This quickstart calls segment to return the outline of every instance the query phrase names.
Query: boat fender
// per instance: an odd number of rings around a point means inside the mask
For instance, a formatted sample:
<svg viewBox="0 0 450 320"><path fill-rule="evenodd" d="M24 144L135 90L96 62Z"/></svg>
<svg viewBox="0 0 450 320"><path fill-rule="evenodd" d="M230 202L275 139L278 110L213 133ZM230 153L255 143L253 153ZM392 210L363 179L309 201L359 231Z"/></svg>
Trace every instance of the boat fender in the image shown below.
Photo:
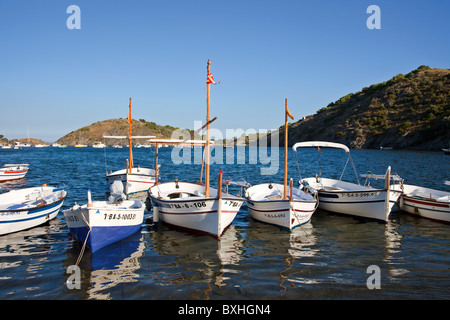
<svg viewBox="0 0 450 320"><path fill-rule="evenodd" d="M148 197L147 196L145 203L145 204L147 211L151 211L152 209L152 202L150 198Z"/></svg>

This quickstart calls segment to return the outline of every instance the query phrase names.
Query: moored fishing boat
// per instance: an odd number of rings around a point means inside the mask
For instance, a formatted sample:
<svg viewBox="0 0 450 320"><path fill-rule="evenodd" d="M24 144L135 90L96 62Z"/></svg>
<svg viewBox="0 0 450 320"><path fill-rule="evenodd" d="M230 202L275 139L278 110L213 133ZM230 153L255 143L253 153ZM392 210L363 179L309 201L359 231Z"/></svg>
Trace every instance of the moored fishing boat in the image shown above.
<svg viewBox="0 0 450 320"><path fill-rule="evenodd" d="M0 170L0 182L15 180L19 179L24 178L27 173L29 169L28 164L5 164L2 169L1 167Z"/></svg>
<svg viewBox="0 0 450 320"><path fill-rule="evenodd" d="M104 136L104 138L108 138L119 139L128 138L129 152L129 158L126 162L126 168L112 172L106 173L106 178L111 185L115 181L121 181L124 185L125 194L128 195L138 192L147 191L149 187L157 181L155 177L156 173L154 169L135 167L134 166L132 147L132 138L155 138L155 136L132 136L132 127L131 104L131 99L130 97L129 106L129 112L127 121L129 125L129 136Z"/></svg>
<svg viewBox="0 0 450 320"><path fill-rule="evenodd" d="M197 183L181 182L175 181L155 185L149 189L149 195L153 204L154 221L156 222L160 219L165 223L188 230L208 234L218 238L222 235L223 231L231 224L245 199L226 193L222 193L219 185L219 189L210 188L210 193L208 197L204 194L206 193L205 186Z"/></svg>
<svg viewBox="0 0 450 320"><path fill-rule="evenodd" d="M67 192L62 188L51 187L44 185L40 187L33 187L10 191L0 195L0 235L11 233L31 228L45 223L55 218L59 211L67 194Z"/></svg>
<svg viewBox="0 0 450 320"><path fill-rule="evenodd" d="M296 152L298 148L311 147L315 147L321 152L321 148L336 148L344 150L348 155L348 161L351 161L358 183L345 182L341 180L345 171L346 165L339 179L324 178L319 175L312 177L301 179L300 183L310 189L318 192L319 200L319 208L329 211L387 222L393 206L397 201L401 194L401 180L394 180L391 184L391 168L388 167L384 176L385 181L384 188L374 188L360 184L356 169L350 156L350 151L347 146L337 143L318 141L308 141L294 144L293 149Z"/></svg>
<svg viewBox="0 0 450 320"><path fill-rule="evenodd" d="M149 188L148 193L153 205L153 216L155 223L160 219L164 222L173 226L197 232L209 234L219 239L224 230L231 224L239 210L245 199L222 192L222 170L219 174L218 185L217 189L210 188L209 177L210 171L210 124L213 120L210 119L210 84L215 84L214 80L210 72L210 60L208 60L207 69L207 106L205 151L205 185L197 183L175 181L157 184Z"/></svg>
<svg viewBox="0 0 450 320"><path fill-rule="evenodd" d="M285 138L284 177L284 185L268 183L256 185L251 187L246 190L246 195L248 207L251 215L254 219L267 223L272 224L291 230L298 226L308 222L316 209L318 204L314 196L298 188L294 188L292 184L292 178L290 181L290 187L287 186L288 134L288 116L293 120L293 115L289 112L286 98L285 105Z"/></svg>
<svg viewBox="0 0 450 320"><path fill-rule="evenodd" d="M106 201L91 201L89 190L88 192L88 202L83 205L75 205L71 208L63 211L66 222L71 234L81 242L86 244L92 252L99 250L104 247L128 237L137 232L141 227L143 221L145 206L141 200L124 200L120 197ZM112 188L117 185L116 183Z"/></svg>
<svg viewBox="0 0 450 320"><path fill-rule="evenodd" d="M400 209L409 213L430 219L443 222L450 223L450 193L448 192L413 185L403 184L403 192L400 199L399 204Z"/></svg>
<svg viewBox="0 0 450 320"><path fill-rule="evenodd" d="M306 193L298 188L288 187L287 191L290 196L285 200L283 196L283 191L284 186L280 184L267 183L254 186L246 190L247 204L252 218L267 223L279 226L291 230L299 226L308 222L311 218L317 207L318 203L316 199L310 194Z"/></svg>

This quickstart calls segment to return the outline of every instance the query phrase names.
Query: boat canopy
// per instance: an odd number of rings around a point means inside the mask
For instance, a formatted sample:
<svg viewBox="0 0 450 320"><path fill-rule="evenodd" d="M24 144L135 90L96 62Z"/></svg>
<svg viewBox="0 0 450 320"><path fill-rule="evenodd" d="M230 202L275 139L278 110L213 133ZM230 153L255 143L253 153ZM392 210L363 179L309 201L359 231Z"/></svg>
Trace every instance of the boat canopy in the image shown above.
<svg viewBox="0 0 450 320"><path fill-rule="evenodd" d="M295 151L297 151L297 148L306 147L323 147L338 148L342 149L347 153L351 152L350 151L348 147L342 144L338 143L329 142L321 141L306 141L304 142L299 142L294 144L292 148Z"/></svg>
<svg viewBox="0 0 450 320"><path fill-rule="evenodd" d="M182 144L197 145L201 145L206 144L207 141L205 140L192 140L186 139L188 140L174 139L151 139L150 138L149 143L154 144L158 143L159 144ZM213 144L213 141L210 141L210 144Z"/></svg>

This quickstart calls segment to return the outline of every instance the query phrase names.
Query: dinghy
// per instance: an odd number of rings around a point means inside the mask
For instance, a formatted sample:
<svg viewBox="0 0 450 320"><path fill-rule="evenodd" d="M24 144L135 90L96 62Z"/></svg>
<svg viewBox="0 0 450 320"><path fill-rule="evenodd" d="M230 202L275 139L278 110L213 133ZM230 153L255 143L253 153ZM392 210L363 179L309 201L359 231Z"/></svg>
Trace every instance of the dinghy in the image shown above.
<svg viewBox="0 0 450 320"><path fill-rule="evenodd" d="M67 192L62 188L51 187L44 185L40 187L34 187L10 191L0 195L0 235L2 235L27 229L43 224L55 218L59 211L67 194Z"/></svg>
<svg viewBox="0 0 450 320"><path fill-rule="evenodd" d="M126 162L126 169L122 169L114 172L106 173L106 178L111 185L115 181L121 181L124 185L125 194L127 195L148 190L148 188L156 182L154 169L135 167L134 166L132 147L132 138L155 138L155 136L132 136L132 127L131 104L131 99L130 97L129 106L129 112L127 121L129 125L129 136L102 136L105 138L119 139L128 138L129 154L129 158Z"/></svg>
<svg viewBox="0 0 450 320"><path fill-rule="evenodd" d="M289 111L286 98L285 105L285 144L284 173L284 185L268 183L256 185L251 187L246 190L246 197L249 210L252 217L257 220L282 227L291 230L298 226L307 223L310 219L317 207L318 203L314 196L297 188L293 188L291 178L289 189L287 186L288 132L288 116L292 119L294 118Z"/></svg>
<svg viewBox="0 0 450 320"><path fill-rule="evenodd" d="M310 189L318 192L319 200L319 208L324 210L387 222L393 206L397 201L401 194L401 181L396 180L391 183L391 168L388 167L384 176L385 180L384 188L375 188L365 185L360 185L358 176L354 165L350 155L350 151L347 146L337 143L318 141L308 141L294 144L293 149L296 152L298 148L313 147L317 148L321 152L320 148L336 148L344 150L348 155L347 163L351 161L358 183L352 183L341 180L347 166L345 166L339 180L336 179L324 178L319 175L312 177L301 179L300 183Z"/></svg>
<svg viewBox="0 0 450 320"><path fill-rule="evenodd" d="M2 182L20 179L25 177L29 169L28 164L5 164L2 169L1 167L0 170L0 182Z"/></svg>
<svg viewBox="0 0 450 320"><path fill-rule="evenodd" d="M205 164L205 185L197 183L175 181L157 184L149 188L148 193L153 205L153 218L155 223L161 220L170 225L196 232L205 233L213 236L219 238L227 227L231 224L239 210L245 199L222 192L222 170L219 175L218 184L218 189L210 188L209 177L210 169L209 165L210 151L210 124L213 120L210 119L210 84L215 84L212 76L210 72L210 60L208 60L207 69L207 106L206 129L205 154L206 159Z"/></svg>
<svg viewBox="0 0 450 320"><path fill-rule="evenodd" d="M430 219L442 222L450 223L450 192L442 191L413 185L403 184L403 193L400 198L399 205L400 209L409 213Z"/></svg>
<svg viewBox="0 0 450 320"><path fill-rule="evenodd" d="M112 193L108 201L92 201L90 191L88 191L88 202L83 205L75 204L72 208L63 211L66 222L71 234L81 242L86 244L90 249L92 253L104 247L124 239L137 232L141 227L143 221L145 206L141 200L124 200L123 187L121 181L115 181L111 187Z"/></svg>

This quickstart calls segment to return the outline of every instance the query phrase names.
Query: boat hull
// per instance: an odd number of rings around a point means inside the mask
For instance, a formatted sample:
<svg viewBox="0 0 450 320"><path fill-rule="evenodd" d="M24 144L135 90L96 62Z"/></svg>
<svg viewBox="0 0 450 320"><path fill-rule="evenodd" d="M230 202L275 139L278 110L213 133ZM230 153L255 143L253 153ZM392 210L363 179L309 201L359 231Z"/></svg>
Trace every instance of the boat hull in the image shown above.
<svg viewBox="0 0 450 320"><path fill-rule="evenodd" d="M111 184L115 181L119 181L123 182L125 194L129 195L137 192L148 191L149 187L155 184L155 173L153 169L139 168L133 168L132 173L127 173L125 169L117 171L107 175L108 182Z"/></svg>
<svg viewBox="0 0 450 320"><path fill-rule="evenodd" d="M114 205L110 205L103 201L93 202L93 205L89 208L85 205L72 208L64 211L64 217L71 233L75 238L81 242L85 242L92 252L96 252L102 248L126 238L137 232L141 227L144 215L144 204L135 204L142 201L125 201L121 204Z"/></svg>
<svg viewBox="0 0 450 320"><path fill-rule="evenodd" d="M409 185L404 185L404 192L401 197L399 203L400 209L411 214L438 221L448 223L450 223L450 193L442 191Z"/></svg>
<svg viewBox="0 0 450 320"><path fill-rule="evenodd" d="M345 182L329 179L321 179L320 183L317 183L315 178L308 178L304 180L313 188L318 191L319 203L319 208L325 210L338 213L366 218L380 221L387 222L389 218L391 210L401 195L401 191L392 189L375 189ZM353 190L344 190L348 188L353 188Z"/></svg>
<svg viewBox="0 0 450 320"><path fill-rule="evenodd" d="M0 214L0 235L2 235L29 229L46 223L56 217L62 205L67 194L64 190L55 188L54 196L53 200L43 201L41 205L40 200L34 201L36 204L27 204L17 201L16 204L6 205L1 205ZM27 190L31 191L40 189L42 188L29 188L10 192L1 195L0 203L5 198L9 197L13 202L16 197L15 194L18 193L25 194ZM44 188L47 190L48 187Z"/></svg>
<svg viewBox="0 0 450 320"><path fill-rule="evenodd" d="M3 168L0 169L0 182L4 182L9 181L16 180L24 178L28 171L28 166L20 166L19 164L19 166L15 168L11 167Z"/></svg>
<svg viewBox="0 0 450 320"><path fill-rule="evenodd" d="M211 189L211 197L206 198L201 196L182 197L171 199L157 195L163 190L176 190L181 194L184 192L192 193L198 190L198 194L202 194L204 187L200 185L182 182L178 183L180 189L176 189L175 182L170 182L157 185L149 189L149 195L152 201L154 216L156 211L159 219L165 223L176 227L207 234L220 238L225 229L230 225L236 216L245 199L226 194L220 199L215 197L217 190Z"/></svg>
<svg viewBox="0 0 450 320"><path fill-rule="evenodd" d="M247 203L251 217L262 222L275 225L291 230L299 226L308 222L311 218L317 207L317 201L312 195L308 194L297 188L293 188L292 196L292 200L283 200L283 196L281 192L284 188L283 185L269 183L271 184L262 184L251 187L246 191ZM287 191L289 195L291 194L288 186Z"/></svg>
<svg viewBox="0 0 450 320"><path fill-rule="evenodd" d="M255 201L247 200L248 207L252 218L262 222L279 226L291 230L305 223L309 222L316 208L316 201L308 202L283 200L277 201Z"/></svg>

